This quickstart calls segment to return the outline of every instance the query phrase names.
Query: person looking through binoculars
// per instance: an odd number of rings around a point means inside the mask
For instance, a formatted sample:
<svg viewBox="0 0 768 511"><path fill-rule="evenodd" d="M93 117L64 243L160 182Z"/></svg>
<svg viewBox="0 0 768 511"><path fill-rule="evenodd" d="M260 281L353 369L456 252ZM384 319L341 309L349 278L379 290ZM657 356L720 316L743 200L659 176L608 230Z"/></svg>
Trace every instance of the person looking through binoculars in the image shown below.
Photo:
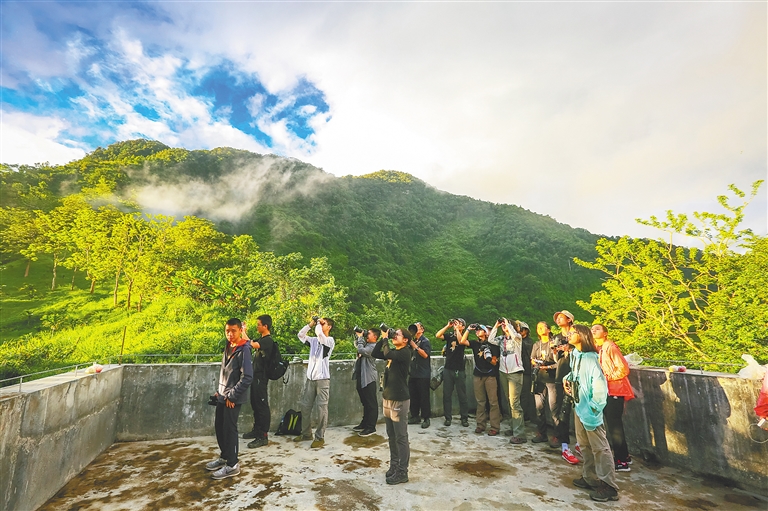
<svg viewBox="0 0 768 511"><path fill-rule="evenodd" d="M313 316L311 322L301 329L297 335L300 341L309 346L310 350L303 396L301 401L302 423L302 434L293 439L297 442L313 439L310 448L321 448L324 444L324 433L327 426L330 375L329 360L336 342L329 334L334 325L333 319ZM313 438L311 428L311 414L316 401L318 406L318 424ZM314 329L316 336L312 337L307 335L310 329Z"/></svg>
<svg viewBox="0 0 768 511"><path fill-rule="evenodd" d="M363 417L359 425L353 428L361 436L368 436L375 433L378 416L378 405L376 393L378 376L372 354L375 345L379 338L381 331L377 329L364 330L355 326L357 357L353 372L352 379L356 381L356 387L363 409Z"/></svg>
<svg viewBox="0 0 768 511"><path fill-rule="evenodd" d="M408 326L408 330L414 338L409 343L413 353L413 358L411 363L409 383L410 403L410 417L409 424L417 424L421 421L421 427L426 428L430 426L430 391L431 365L430 361L431 353L431 343L423 334L424 328L420 321Z"/></svg>
<svg viewBox="0 0 768 511"><path fill-rule="evenodd" d="M454 388L458 397L461 425L468 428L468 405L466 391L465 350L465 346L460 343L465 326L465 321L460 318L449 320L449 323L436 333L436 338L444 340L445 344L442 350L445 360L443 374L443 394L444 426L450 426L452 422L452 397Z"/></svg>
<svg viewBox="0 0 768 511"><path fill-rule="evenodd" d="M496 436L500 429L501 414L499 409L497 380L500 351L498 346L489 343L489 331L485 325L471 324L462 337L460 343L471 348L474 356L475 366L473 373L473 384L475 397L477 402L476 420L477 426L474 433L483 433L486 428L486 423L490 415L490 428L488 432L488 436ZM474 332L478 340L468 340L469 332ZM490 411L486 412L486 402L490 403Z"/></svg>
<svg viewBox="0 0 768 511"><path fill-rule="evenodd" d="M515 444L527 443L524 427L524 418L521 403L521 396L523 384L523 376L524 372L522 350L522 337L519 331L520 327L518 321L511 321L506 318L499 318L490 332L490 343L498 346L500 350L499 379L504 397L510 405L511 417L511 429L504 434L511 436L510 443ZM500 327L504 334L496 337L497 332Z"/></svg>

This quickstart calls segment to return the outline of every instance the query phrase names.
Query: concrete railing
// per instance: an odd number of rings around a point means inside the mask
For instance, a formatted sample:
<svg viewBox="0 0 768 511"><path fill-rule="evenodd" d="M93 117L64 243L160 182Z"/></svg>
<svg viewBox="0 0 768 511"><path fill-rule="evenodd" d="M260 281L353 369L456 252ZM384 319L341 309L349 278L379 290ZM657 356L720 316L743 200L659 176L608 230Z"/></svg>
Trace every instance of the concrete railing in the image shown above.
<svg viewBox="0 0 768 511"><path fill-rule="evenodd" d="M214 409L206 403L214 389L218 375L218 364L160 364L108 367L99 375L59 375L26 384L22 392L0 390L0 509L28 511L40 506L114 441L149 440L213 434ZM663 463L730 480L747 489L768 495L768 444L758 444L750 439L749 429L755 418L752 408L759 392L759 383L724 374L670 374L662 370L636 369L630 377L638 398L627 403L625 423L630 451L637 457L655 458ZM350 425L360 421L362 412L351 376L353 361L331 361L330 425ZM298 409L305 376L305 363L291 363L288 384L271 382L269 388L272 423L271 431L275 430L283 413L290 408ZM239 424L242 433L252 426L252 413L248 405L243 405ZM432 415L442 416L442 385L432 396ZM472 391L471 360L467 360L467 388L471 411L476 407ZM444 359L437 357L432 359L433 370L442 365Z"/></svg>

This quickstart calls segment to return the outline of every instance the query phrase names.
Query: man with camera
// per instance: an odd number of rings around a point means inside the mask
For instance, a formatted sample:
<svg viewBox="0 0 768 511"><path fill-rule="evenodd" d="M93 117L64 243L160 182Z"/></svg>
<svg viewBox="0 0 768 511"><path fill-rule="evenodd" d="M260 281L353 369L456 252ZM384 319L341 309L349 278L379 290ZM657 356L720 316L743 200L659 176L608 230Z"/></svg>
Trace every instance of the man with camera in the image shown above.
<svg viewBox="0 0 768 511"><path fill-rule="evenodd" d="M353 428L361 436L368 436L375 433L378 416L378 405L376 393L378 376L372 353L381 333L378 329L364 330L356 326L354 330L357 335L355 343L357 352L357 357L353 372L353 378L356 382L356 387L363 409L363 417L359 425Z"/></svg>
<svg viewBox="0 0 768 511"><path fill-rule="evenodd" d="M555 336L557 346L555 379L557 396L556 403L556 411L559 417L558 423L555 427L555 437L549 445L553 448L560 448L563 459L571 465L578 464L578 459L569 449L571 408L563 407L564 394L563 381L564 376L571 372L570 361L571 346L569 340L574 331L574 315L566 310L554 313L553 318L557 326L561 328L561 333ZM578 444L576 448L579 453Z"/></svg>
<svg viewBox="0 0 768 511"><path fill-rule="evenodd" d="M538 423L537 418L535 401L533 392L532 371L532 359L531 355L534 342L530 336L530 329L527 323L521 321L519 324L522 338L522 359L524 371L523 372L523 385L520 399L522 408L524 413L524 420L532 422L537 425Z"/></svg>
<svg viewBox="0 0 768 511"><path fill-rule="evenodd" d="M327 426L330 375L329 360L336 342L329 334L334 324L333 319L313 316L311 322L300 330L297 336L301 342L309 346L310 351L307 369L307 373L301 405L302 421L302 434L293 439L297 442L312 439L311 448L321 448L324 444L324 433ZM311 414L316 401L318 408L318 423L313 439L311 427ZM316 336L312 337L307 335L310 329L314 329Z"/></svg>
<svg viewBox="0 0 768 511"><path fill-rule="evenodd" d="M275 348L275 343L271 337L272 319L270 315L262 315L257 318L256 328L260 335L260 339L250 341L253 352L252 360L253 366L253 380L250 390L250 403L253 411L254 421L252 430L243 435L243 439L254 439L246 445L250 448L268 446L268 432L270 425L270 411L268 399L268 384L269 380L266 374L267 364L272 358ZM243 337L248 340L245 323L243 323Z"/></svg>
<svg viewBox="0 0 768 511"><path fill-rule="evenodd" d="M251 356L251 349L242 335L242 322L236 318L230 318L225 325L225 335L226 339L220 371L218 389L210 399L208 404L215 404L215 429L217 440L220 450L220 457L206 464L205 469L213 471L212 478L217 479L222 479L234 476L240 473L238 454L238 435L237 424L240 410L242 405L247 399L247 390L253 378Z"/></svg>
<svg viewBox="0 0 768 511"><path fill-rule="evenodd" d="M474 433L483 433L486 428L486 422L490 414L490 428L488 432L488 436L496 436L500 430L501 414L499 409L497 380L500 351L498 346L492 345L488 342L489 332L485 326L476 323L470 325L463 335L460 343L465 346L469 346L473 353L475 364L473 375L473 384L475 397L477 402L476 420L477 426ZM474 332L478 340L468 340L470 331ZM486 412L486 402L490 403L490 413Z"/></svg>
<svg viewBox="0 0 768 511"><path fill-rule="evenodd" d="M515 444L522 444L528 442L525 434L523 412L520 400L523 385L522 338L519 332L519 322L512 322L505 318L499 318L490 333L490 343L498 346L501 352L499 368L499 378L503 396L510 405L511 419L511 429L504 434L511 436L510 443ZM500 326L504 334L497 337L495 335Z"/></svg>
<svg viewBox="0 0 768 511"><path fill-rule="evenodd" d="M382 324L382 337L375 346L371 356L388 361L384 372L383 395L383 411L385 418L390 451L390 466L386 474L386 483L393 485L408 482L408 473L410 453L407 418L410 398L408 384L408 375L412 356L411 335L408 330L386 328ZM391 336L394 348L390 349L389 342Z"/></svg>
<svg viewBox="0 0 768 511"><path fill-rule="evenodd" d="M445 356L445 361L443 373L443 390L444 426L450 426L452 422L452 395L455 388L458 398L461 424L464 428L469 426L468 417L468 405L466 393L465 354L465 346L460 343L465 325L465 321L460 318L450 320L446 326L436 333L436 338L445 340L445 345L441 353ZM450 327L454 331L447 331Z"/></svg>
<svg viewBox="0 0 768 511"><path fill-rule="evenodd" d="M407 327L413 338L410 342L410 346L413 351L413 358L411 364L409 382L410 406L410 417L409 424L417 424L421 421L421 428L429 428L430 420L431 415L430 404L431 352L431 343L424 335L424 327L419 321Z"/></svg>

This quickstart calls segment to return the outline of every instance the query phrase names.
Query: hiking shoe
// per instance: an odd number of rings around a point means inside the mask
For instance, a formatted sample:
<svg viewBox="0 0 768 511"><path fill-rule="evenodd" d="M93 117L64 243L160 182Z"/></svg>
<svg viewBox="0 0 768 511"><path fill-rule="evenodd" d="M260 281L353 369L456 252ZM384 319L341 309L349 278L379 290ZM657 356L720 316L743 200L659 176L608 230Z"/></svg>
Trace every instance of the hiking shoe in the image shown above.
<svg viewBox="0 0 768 511"><path fill-rule="evenodd" d="M247 444L248 449L249 448L254 448L266 446L268 445L268 438L263 436L258 438L257 438Z"/></svg>
<svg viewBox="0 0 768 511"><path fill-rule="evenodd" d="M450 420L452 419L445 419L444 422L444 426L451 426L452 421Z"/></svg>
<svg viewBox="0 0 768 511"><path fill-rule="evenodd" d="M244 439L252 439L257 438L258 434L259 433L255 430L252 430L248 432L243 434L242 437Z"/></svg>
<svg viewBox="0 0 768 511"><path fill-rule="evenodd" d="M300 435L293 438L294 443L295 442L299 442L312 440L313 437L311 436L304 436Z"/></svg>
<svg viewBox="0 0 768 511"><path fill-rule="evenodd" d="M239 462L232 467L227 466L226 464L212 474L212 478L218 480L234 476L240 474Z"/></svg>
<svg viewBox="0 0 768 511"><path fill-rule="evenodd" d="M421 422L421 419L418 417L411 417L408 422L409 425L422 423Z"/></svg>
<svg viewBox="0 0 768 511"><path fill-rule="evenodd" d="M532 438L532 443L540 443L547 442L547 437L538 433L537 433L533 439Z"/></svg>
<svg viewBox="0 0 768 511"><path fill-rule="evenodd" d="M469 422L467 418L463 418L462 420L461 418L461 426L463 427L467 427L469 426Z"/></svg>
<svg viewBox="0 0 768 511"><path fill-rule="evenodd" d="M358 432L358 435L362 437L366 437L374 434L377 431L373 428L367 428Z"/></svg>
<svg viewBox="0 0 768 511"><path fill-rule="evenodd" d="M222 458L217 459L207 463L205 466L206 469L210 471L214 471L226 465L226 460Z"/></svg>
<svg viewBox="0 0 768 511"><path fill-rule="evenodd" d="M583 459L583 455L579 444L576 444L573 450L575 454L579 457Z"/></svg>
<svg viewBox="0 0 768 511"><path fill-rule="evenodd" d="M320 448L324 446L324 439L316 439L312 441L310 448L314 449L316 448Z"/></svg>
<svg viewBox="0 0 768 511"><path fill-rule="evenodd" d="M631 471L631 468L630 468L628 463L619 460L615 462L615 471L618 472L627 472Z"/></svg>
<svg viewBox="0 0 768 511"><path fill-rule="evenodd" d="M614 501L619 500L618 493L616 489L602 481L601 480L600 486L589 494L591 499L599 502Z"/></svg>
<svg viewBox="0 0 768 511"><path fill-rule="evenodd" d="M595 488L595 487L589 483L582 477L574 480L573 481L574 486L585 489L590 490L596 489Z"/></svg>
<svg viewBox="0 0 768 511"><path fill-rule="evenodd" d="M428 417L427 419L423 419L425 420L421 423L421 428L424 429L428 428L430 425L430 420Z"/></svg>
<svg viewBox="0 0 768 511"><path fill-rule="evenodd" d="M570 464L575 465L579 463L579 460L573 455L569 449L565 449L567 450L562 451L562 458Z"/></svg>
<svg viewBox="0 0 768 511"><path fill-rule="evenodd" d="M514 432L513 429L509 429L505 431L504 432L504 436L513 436Z"/></svg>
<svg viewBox="0 0 768 511"><path fill-rule="evenodd" d="M495 436L499 434L498 430L494 429L490 429L488 433L488 436Z"/></svg>
<svg viewBox="0 0 768 511"><path fill-rule="evenodd" d="M387 470L386 474L386 478L387 480L393 477L397 471L397 467L394 465L390 465L390 468Z"/></svg>
<svg viewBox="0 0 768 511"><path fill-rule="evenodd" d="M552 437L549 442L549 447L554 449L562 447L561 446L561 444L556 437Z"/></svg>
<svg viewBox="0 0 768 511"><path fill-rule="evenodd" d="M527 443L527 438L512 436L509 443L512 444L522 444Z"/></svg>
<svg viewBox="0 0 768 511"><path fill-rule="evenodd" d="M352 430L357 432L362 431L365 429L367 429L361 424L358 425L352 428Z"/></svg>
<svg viewBox="0 0 768 511"><path fill-rule="evenodd" d="M484 432L484 428L483 428L479 426L475 428L475 433L480 434L482 434Z"/></svg>
<svg viewBox="0 0 768 511"><path fill-rule="evenodd" d="M407 472L398 470L392 476L387 478L386 483L390 485L394 485L402 483L408 482L408 476Z"/></svg>

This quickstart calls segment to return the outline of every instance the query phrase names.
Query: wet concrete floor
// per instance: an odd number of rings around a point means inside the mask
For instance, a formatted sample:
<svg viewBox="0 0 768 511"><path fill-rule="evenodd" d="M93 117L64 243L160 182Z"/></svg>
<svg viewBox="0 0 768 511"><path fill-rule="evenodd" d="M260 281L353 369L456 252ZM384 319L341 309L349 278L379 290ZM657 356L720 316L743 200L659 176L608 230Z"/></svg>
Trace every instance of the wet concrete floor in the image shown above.
<svg viewBox="0 0 768 511"><path fill-rule="evenodd" d="M542 444L510 445L504 436L491 437L474 433L474 424L465 429L456 422L446 428L438 417L427 430L417 425L409 426L411 454L409 482L391 487L384 482L390 453L382 423L375 435L360 438L346 426L328 429L324 448L311 450L308 442L294 443L291 437L271 436L269 446L248 450L245 439L240 441L240 475L220 481L213 480L203 464L219 456L215 437L124 443L115 443L39 509L81 511L155 510L315 510L326 511L431 510L538 510L561 509L592 510L618 509L667 510L768 510L768 499L675 469L635 459L630 472L617 474L621 494L618 502L599 503L591 500L586 491L573 487L572 480L581 476L581 464L572 467L561 458L559 451Z"/></svg>

